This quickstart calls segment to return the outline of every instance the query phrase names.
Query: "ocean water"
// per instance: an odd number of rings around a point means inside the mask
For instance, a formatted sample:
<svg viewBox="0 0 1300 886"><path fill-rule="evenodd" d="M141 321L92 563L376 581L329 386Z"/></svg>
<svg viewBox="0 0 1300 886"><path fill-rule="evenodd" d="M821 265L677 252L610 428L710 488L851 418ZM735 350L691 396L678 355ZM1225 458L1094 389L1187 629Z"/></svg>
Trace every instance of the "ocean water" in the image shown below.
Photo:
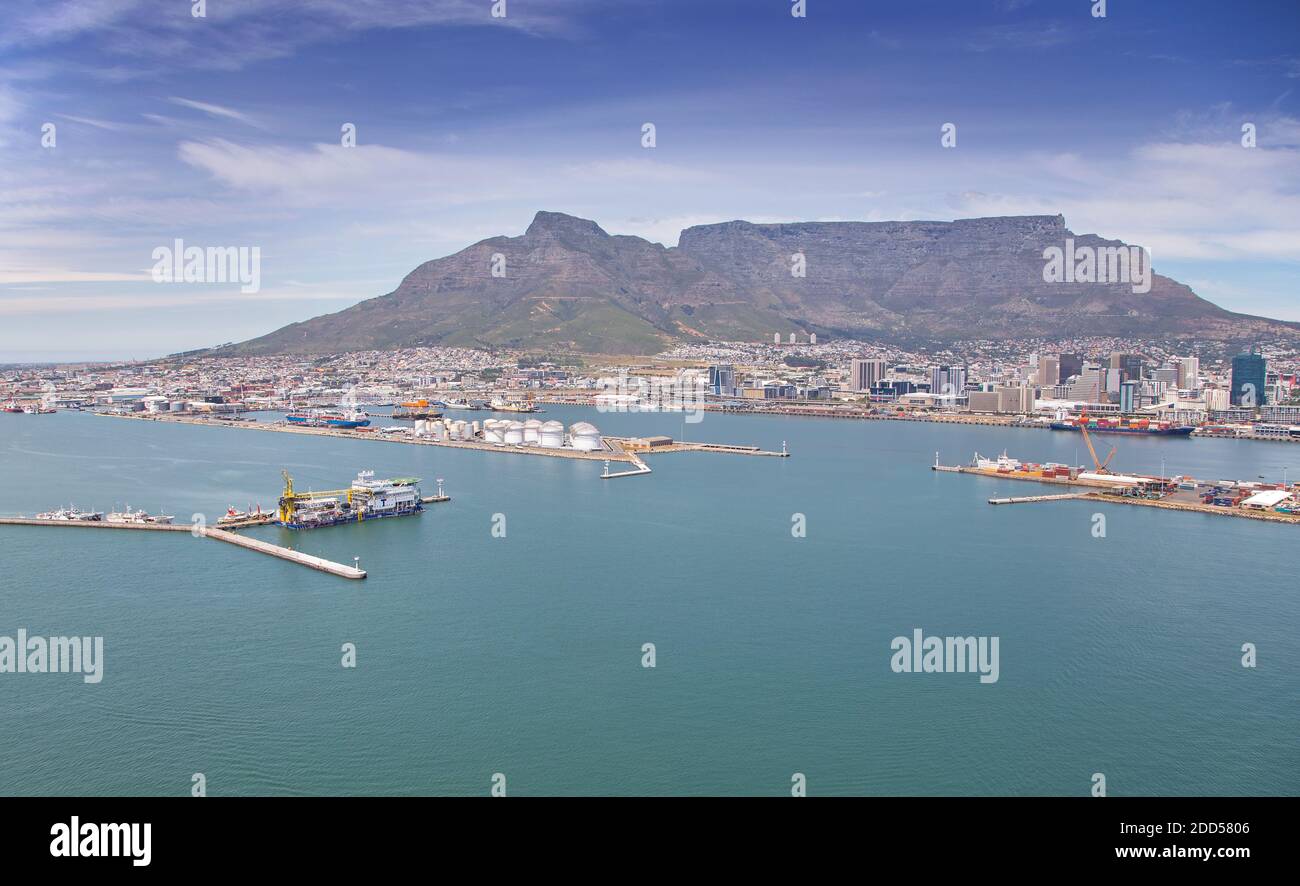
<svg viewBox="0 0 1300 886"><path fill-rule="evenodd" d="M1105 773L1109 794L1300 794L1298 527L1079 501L991 508L988 497L1034 493L1032 484L930 472L936 449L945 463L964 463L975 452L1078 463L1088 458L1077 435L1042 431L710 414L698 425L667 414L617 415L552 406L545 418L591 420L610 433L657 433L791 450L789 460L684 452L650 457L652 476L600 481L600 463L132 421L72 413L0 416L0 514L32 513L66 503L106 510L121 504L213 520L229 505L274 507L284 467L302 488L341 488L360 470L444 480L452 500L416 517L299 533L265 527L251 534L370 570L367 582L350 582L189 534L1 527L0 633L104 636L104 678L97 686L63 674L0 674L0 794L188 794L193 772L205 774L209 794L488 794L494 772L506 775L508 794L789 794L792 773L805 773L809 794L1088 794L1093 772ZM1300 477L1300 447L1283 443L1103 438L1121 448L1113 468L1223 478ZM928 635L998 636L1000 680L986 685L973 674L894 674L890 640L918 628ZM1243 643L1257 645L1258 668L1241 667ZM357 644L357 668L341 667L343 643ZM642 644L655 643L656 668L642 668ZM1094 512L1106 515L1106 537L1093 537ZM807 537L791 534L802 514Z"/></svg>

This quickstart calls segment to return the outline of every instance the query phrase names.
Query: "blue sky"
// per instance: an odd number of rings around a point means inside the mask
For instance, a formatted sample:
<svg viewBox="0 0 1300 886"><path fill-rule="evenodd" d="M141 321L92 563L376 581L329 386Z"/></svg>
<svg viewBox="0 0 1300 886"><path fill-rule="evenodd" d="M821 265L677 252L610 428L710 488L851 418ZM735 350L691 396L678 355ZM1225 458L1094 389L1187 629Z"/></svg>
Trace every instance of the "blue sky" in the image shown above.
<svg viewBox="0 0 1300 886"><path fill-rule="evenodd" d="M1092 17L1093 0L807 1L807 18L793 18L786 0L507 0L505 19L491 17L492 0L208 0L205 19L191 16L191 0L7 0L0 9L0 361L151 356L245 338L391 290L414 266L495 234L520 234L539 208L593 217L612 233L637 234L672 245L684 226L740 218L754 221L936 219L1059 211L1073 230L1125 239L1151 248L1156 268L1230 309L1300 320L1300 4L1293 1L1108 0L1105 19ZM260 246L262 291L243 295L235 285L152 283L152 250L177 238L202 246ZM957 125L957 148L940 148L940 126ZM1241 125L1256 125L1258 147L1241 147ZM657 126L657 147L640 147L644 122ZM344 123L357 126L357 147L339 145ZM56 125L56 147L41 147L44 123Z"/></svg>

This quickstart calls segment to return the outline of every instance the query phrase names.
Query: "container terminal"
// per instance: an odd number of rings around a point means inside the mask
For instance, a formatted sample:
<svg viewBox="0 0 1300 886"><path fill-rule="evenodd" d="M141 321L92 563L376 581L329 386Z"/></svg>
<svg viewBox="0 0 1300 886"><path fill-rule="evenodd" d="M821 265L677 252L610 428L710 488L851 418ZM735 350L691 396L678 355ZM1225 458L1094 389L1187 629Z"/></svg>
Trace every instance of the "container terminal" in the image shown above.
<svg viewBox="0 0 1300 886"><path fill-rule="evenodd" d="M1086 493L992 499L989 504L1007 504L1086 499L1300 524L1300 483L1273 483L1233 480L1202 481L1186 475L1159 476L1114 473L1109 466L1116 452L1113 447L1104 459L1099 458L1086 427L1082 429L1093 467L1046 463L1023 462L1004 453L996 458L988 458L977 453L967 466L944 466L937 452L932 471L976 474L987 477L1055 484L1087 489Z"/></svg>

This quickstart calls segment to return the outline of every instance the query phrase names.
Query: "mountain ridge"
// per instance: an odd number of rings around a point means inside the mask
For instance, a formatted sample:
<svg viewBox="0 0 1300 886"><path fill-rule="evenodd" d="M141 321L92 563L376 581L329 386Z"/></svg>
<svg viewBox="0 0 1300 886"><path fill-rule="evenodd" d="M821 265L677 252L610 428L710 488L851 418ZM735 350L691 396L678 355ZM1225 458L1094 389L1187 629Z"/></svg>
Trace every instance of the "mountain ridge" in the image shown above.
<svg viewBox="0 0 1300 886"><path fill-rule="evenodd" d="M1194 335L1225 342L1279 334L1300 336L1300 324L1228 312L1170 278L1152 273L1149 293L1134 293L1129 283L1045 283L1043 249L1073 240L1077 247L1128 247L1121 241L1070 232L1062 215L1008 216L941 221L756 223L740 220L688 227L674 248L629 235L610 235L595 221L557 212L539 211L523 235L490 237L451 255L424 262L407 274L396 289L338 312L295 323L225 350L237 353L328 353L432 345L568 350L583 353L652 354L683 340L770 340L773 333L816 332L828 337L915 341L1109 335L1148 338ZM807 260L805 277L790 273L796 254Z"/></svg>

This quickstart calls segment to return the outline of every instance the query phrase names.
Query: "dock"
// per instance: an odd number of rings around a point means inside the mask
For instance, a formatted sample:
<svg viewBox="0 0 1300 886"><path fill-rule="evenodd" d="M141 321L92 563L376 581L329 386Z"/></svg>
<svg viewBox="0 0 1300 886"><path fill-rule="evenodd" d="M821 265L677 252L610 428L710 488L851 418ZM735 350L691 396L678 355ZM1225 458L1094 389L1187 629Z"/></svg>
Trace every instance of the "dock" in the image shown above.
<svg viewBox="0 0 1300 886"><path fill-rule="evenodd" d="M1219 506L1193 501L1183 501L1124 494L1126 484L1099 480L1072 479L1061 477L1044 477L1027 473L1001 472L994 469L965 466L946 466L936 463L930 466L933 471L978 475L990 479L1060 485L1091 490L1087 492L1068 494L987 499L993 505L1084 499L1100 503L1123 504L1210 515L1251 519L1259 521L1300 525L1300 513L1289 513L1269 510Z"/></svg>
<svg viewBox="0 0 1300 886"><path fill-rule="evenodd" d="M360 580L367 578L367 571L344 565L258 540L244 537L231 532L206 526L202 531L203 536L232 544L302 565L306 567L348 579Z"/></svg>
<svg viewBox="0 0 1300 886"><path fill-rule="evenodd" d="M650 469L621 444L633 438L604 435L602 449L589 451L563 447L546 447L531 445L509 445L476 440L437 440L427 437L375 433L371 431L298 426L277 423L250 421L225 421L219 418L198 418L186 416L147 414L122 414L107 412L94 412L96 416L212 427L218 427L355 440L371 440L390 443L439 447L590 461L617 461L632 464L632 468L610 476L637 476L651 473ZM770 451L748 445L676 441L666 446L646 450L644 454L675 452L707 452L736 455L787 458L791 455L784 445L780 451Z"/></svg>
<svg viewBox="0 0 1300 886"><path fill-rule="evenodd" d="M621 455L626 455L628 460L636 467L632 469L613 473L609 471L609 461L605 463L604 471L601 475L601 479L612 479L626 477L647 475L653 472L636 453L623 450L621 444L615 440L612 444Z"/></svg>
<svg viewBox="0 0 1300 886"><path fill-rule="evenodd" d="M1000 505L1029 503L1096 498L1096 493L1077 493L1053 495L1001 498L989 498L988 503L992 505Z"/></svg>
<svg viewBox="0 0 1300 886"><path fill-rule="evenodd" d="M197 535L248 549L347 579L359 580L368 577L365 570L337 563L258 540L241 537L230 531L213 527L195 527L188 525L125 523L112 523L105 521L66 521L16 517L0 517L0 525L8 525L169 532L178 532Z"/></svg>

